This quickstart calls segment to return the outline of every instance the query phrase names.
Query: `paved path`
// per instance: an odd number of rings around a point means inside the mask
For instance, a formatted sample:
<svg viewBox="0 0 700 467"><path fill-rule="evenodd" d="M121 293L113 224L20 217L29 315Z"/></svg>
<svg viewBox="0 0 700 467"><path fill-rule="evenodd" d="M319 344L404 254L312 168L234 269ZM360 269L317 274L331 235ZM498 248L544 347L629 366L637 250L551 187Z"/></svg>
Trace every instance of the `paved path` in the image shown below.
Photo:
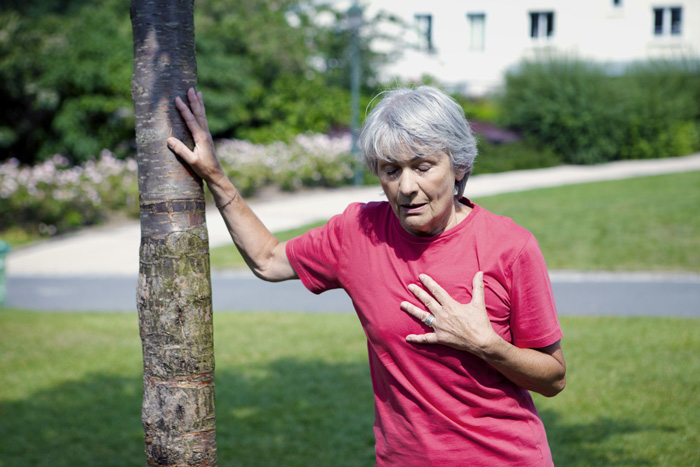
<svg viewBox="0 0 700 467"><path fill-rule="evenodd" d="M15 250L7 257L8 295L7 305L35 309L110 310L132 310L135 297L140 229L137 221L115 227L87 229L76 234ZM552 276L559 307L582 314L600 313L649 314L658 308L673 309L675 314L697 316L700 302L700 281L696 275L669 276L629 275L624 277L607 275L565 274L554 272ZM687 171L700 170L700 154L681 158L635 161L626 161L590 166L563 166L552 168L472 176L467 185L467 195L473 199L493 194L569 184ZM299 283L267 284L240 273L214 273L214 304L216 309L283 309L274 304L278 302L285 308L314 311L346 311L349 301L341 294L324 294L319 297L307 293ZM384 199L379 186L309 191L301 193L280 195L271 200L250 202L253 209L272 231L280 231L327 218L342 211L351 201L365 202ZM230 237L216 209L207 213L210 243L212 247L230 243ZM287 297L301 287L302 293L292 307ZM686 297L692 304L668 303L669 297L674 299ZM631 297L644 297L639 305L625 305ZM591 288L605 292L606 296L597 299ZM658 293L657 283L669 284L662 287L665 293ZM656 302L664 297L666 301Z"/></svg>
<svg viewBox="0 0 700 467"><path fill-rule="evenodd" d="M555 299L560 315L633 316L653 316L700 317L700 275L617 274L564 272L555 271L551 274ZM9 279L10 296L7 304L21 309L63 311L113 311L136 312L136 277L123 276L101 277L14 277ZM229 311L280 311L322 313L338 313L353 312L352 304L344 291L334 290L317 295L308 292L300 282L267 283L244 271L212 273L213 309L218 312Z"/></svg>

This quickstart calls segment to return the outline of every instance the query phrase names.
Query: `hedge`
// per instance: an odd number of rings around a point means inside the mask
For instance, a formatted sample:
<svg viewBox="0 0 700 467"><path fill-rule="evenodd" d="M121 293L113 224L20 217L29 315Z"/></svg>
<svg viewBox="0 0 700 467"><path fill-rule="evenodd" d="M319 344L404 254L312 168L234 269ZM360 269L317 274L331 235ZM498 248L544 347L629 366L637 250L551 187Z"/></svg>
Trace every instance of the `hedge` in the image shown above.
<svg viewBox="0 0 700 467"><path fill-rule="evenodd" d="M700 149L700 61L691 59L674 62L668 61L656 61L631 65L620 74L615 75L605 65L559 57L552 57L544 60L523 62L517 69L507 73L501 111L502 123L538 141L561 155L564 161L569 163L586 164L623 159L656 158L686 155Z"/></svg>

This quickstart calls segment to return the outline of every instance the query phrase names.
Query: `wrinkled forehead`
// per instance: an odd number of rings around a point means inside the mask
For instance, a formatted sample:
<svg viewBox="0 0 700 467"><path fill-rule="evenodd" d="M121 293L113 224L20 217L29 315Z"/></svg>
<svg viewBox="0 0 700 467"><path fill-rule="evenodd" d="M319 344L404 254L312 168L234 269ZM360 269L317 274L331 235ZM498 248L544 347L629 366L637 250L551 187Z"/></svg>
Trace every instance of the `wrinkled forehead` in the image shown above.
<svg viewBox="0 0 700 467"><path fill-rule="evenodd" d="M387 162L397 162L418 157L424 157L430 155L435 155L443 152L440 148L436 148L417 138L404 131L383 131L377 138L374 143L374 148L377 159Z"/></svg>

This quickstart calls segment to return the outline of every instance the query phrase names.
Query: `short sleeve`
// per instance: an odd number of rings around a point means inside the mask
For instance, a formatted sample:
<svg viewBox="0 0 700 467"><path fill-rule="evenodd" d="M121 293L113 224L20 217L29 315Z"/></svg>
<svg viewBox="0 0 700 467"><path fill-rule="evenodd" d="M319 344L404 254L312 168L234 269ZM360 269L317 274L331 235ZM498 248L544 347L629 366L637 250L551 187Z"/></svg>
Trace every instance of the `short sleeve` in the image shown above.
<svg viewBox="0 0 700 467"><path fill-rule="evenodd" d="M538 348L545 347L554 343L561 339L562 334L558 319L552 288L545 261L535 237L530 236L511 267L512 280L511 291L511 310L510 325L512 334L513 344L522 348Z"/></svg>
<svg viewBox="0 0 700 467"><path fill-rule="evenodd" d="M286 252L292 266L306 288L317 294L327 290L341 287L338 275L341 258L343 215L338 215L331 218L326 225L312 229L304 234L287 242Z"/></svg>

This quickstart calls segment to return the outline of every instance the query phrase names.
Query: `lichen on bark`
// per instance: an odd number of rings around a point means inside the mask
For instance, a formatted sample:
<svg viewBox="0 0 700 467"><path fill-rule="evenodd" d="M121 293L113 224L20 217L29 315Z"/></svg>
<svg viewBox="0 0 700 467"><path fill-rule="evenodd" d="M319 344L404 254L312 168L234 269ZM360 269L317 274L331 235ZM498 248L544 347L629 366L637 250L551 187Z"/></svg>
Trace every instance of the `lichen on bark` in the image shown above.
<svg viewBox="0 0 700 467"><path fill-rule="evenodd" d="M147 456L158 461L155 465L216 465L214 398L214 356L213 335L211 331L212 313L208 245L205 229L198 227L186 232L173 232L161 237L144 238L141 247L141 262L138 291L140 329L143 347L144 379L143 418Z"/></svg>

